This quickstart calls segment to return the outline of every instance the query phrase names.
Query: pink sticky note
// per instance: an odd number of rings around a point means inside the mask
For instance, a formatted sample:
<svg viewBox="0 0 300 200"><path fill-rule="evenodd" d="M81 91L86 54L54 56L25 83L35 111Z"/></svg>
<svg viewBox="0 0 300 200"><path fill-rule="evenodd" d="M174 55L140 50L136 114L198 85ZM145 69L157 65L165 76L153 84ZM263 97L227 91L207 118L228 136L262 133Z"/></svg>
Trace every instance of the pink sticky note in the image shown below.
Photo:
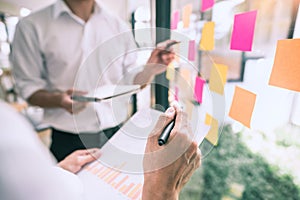
<svg viewBox="0 0 300 200"><path fill-rule="evenodd" d="M179 10L175 10L172 14L171 29L172 30L177 29L177 26L180 19L180 14Z"/></svg>
<svg viewBox="0 0 300 200"><path fill-rule="evenodd" d="M179 89L176 85L175 88L175 96L174 94L175 98L174 97L175 101L178 101L179 99L178 95L179 93Z"/></svg>
<svg viewBox="0 0 300 200"><path fill-rule="evenodd" d="M249 11L251 12L247 12L235 15L233 29L231 37L231 42L230 49L235 50L247 51L251 51L252 49L252 45L254 33L256 19L257 11Z"/></svg>
<svg viewBox="0 0 300 200"><path fill-rule="evenodd" d="M196 100L198 103L202 103L202 98L204 85L206 81L200 77L196 77L195 87L194 89L194 93Z"/></svg>
<svg viewBox="0 0 300 200"><path fill-rule="evenodd" d="M196 54L195 47L195 40L190 40L189 43L188 51L189 49L188 54L188 60L193 61L195 60L195 52Z"/></svg>
<svg viewBox="0 0 300 200"><path fill-rule="evenodd" d="M214 5L214 0L202 0L201 8L201 12L203 12L210 8Z"/></svg>

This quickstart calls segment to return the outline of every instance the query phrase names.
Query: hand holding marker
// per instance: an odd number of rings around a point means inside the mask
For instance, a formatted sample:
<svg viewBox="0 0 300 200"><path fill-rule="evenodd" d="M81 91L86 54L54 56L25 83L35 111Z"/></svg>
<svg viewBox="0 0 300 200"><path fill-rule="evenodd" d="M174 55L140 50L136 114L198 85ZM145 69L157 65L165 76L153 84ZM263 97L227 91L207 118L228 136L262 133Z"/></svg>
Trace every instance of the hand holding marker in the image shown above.
<svg viewBox="0 0 300 200"><path fill-rule="evenodd" d="M158 145L161 146L167 143L169 137L171 132L175 125L176 115L175 115L173 120L164 128L161 134L158 139ZM174 108L174 106L180 109L182 109L182 105L181 107L177 101L176 101L172 103Z"/></svg>

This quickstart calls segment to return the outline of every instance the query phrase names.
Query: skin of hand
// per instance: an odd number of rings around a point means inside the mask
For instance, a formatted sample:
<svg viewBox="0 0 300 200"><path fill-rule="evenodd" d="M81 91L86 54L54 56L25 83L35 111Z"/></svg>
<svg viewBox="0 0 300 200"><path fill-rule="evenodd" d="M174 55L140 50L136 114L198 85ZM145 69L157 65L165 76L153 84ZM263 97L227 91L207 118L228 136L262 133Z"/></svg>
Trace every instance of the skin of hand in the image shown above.
<svg viewBox="0 0 300 200"><path fill-rule="evenodd" d="M178 199L180 191L190 178L196 169L200 166L201 158L201 154L197 144L190 139L192 135L191 128L188 122L187 115L180 108L175 106L176 107L171 107L160 117L156 126L147 141L143 165L145 171L144 175L143 200L153 199L160 200L174 200ZM166 145L160 146L158 144L158 138L163 129L175 116L176 113L175 125L171 133L168 141ZM162 165L162 163L169 159L171 159L168 165Z"/></svg>
<svg viewBox="0 0 300 200"><path fill-rule="evenodd" d="M82 169L82 167L86 164L98 159L101 155L101 153L100 149L94 148L91 149L77 150L72 153L69 155L63 160L56 165L66 170L75 174Z"/></svg>
<svg viewBox="0 0 300 200"><path fill-rule="evenodd" d="M72 100L71 97L73 95L83 95L87 93L88 92L79 91L72 89L70 89L64 92L59 91L55 91L39 90L37 91L28 98L28 102L32 105L39 106L43 108L62 108L72 114L76 114L83 110L87 105L87 103L85 102L77 102Z"/></svg>
<svg viewBox="0 0 300 200"><path fill-rule="evenodd" d="M61 107L63 108L71 114L77 114L86 108L87 104L86 102L78 102L71 99L71 96L74 95L83 95L87 92L77 91L73 89L70 89L65 92L61 94L61 98L60 103Z"/></svg>
<svg viewBox="0 0 300 200"><path fill-rule="evenodd" d="M168 40L156 46L158 47L154 49L151 54L149 58L145 67L145 70L149 72L149 73L153 75L157 75L164 72L167 68L167 67L175 58L175 54L172 48L166 50L166 46L170 43L174 42L174 40Z"/></svg>

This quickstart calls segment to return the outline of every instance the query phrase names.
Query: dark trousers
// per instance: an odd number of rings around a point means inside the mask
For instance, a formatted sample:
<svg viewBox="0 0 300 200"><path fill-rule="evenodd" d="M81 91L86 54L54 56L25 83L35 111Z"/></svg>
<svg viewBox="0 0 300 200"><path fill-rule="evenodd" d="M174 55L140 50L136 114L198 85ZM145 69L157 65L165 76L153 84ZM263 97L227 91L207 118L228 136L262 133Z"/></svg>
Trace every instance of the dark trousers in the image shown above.
<svg viewBox="0 0 300 200"><path fill-rule="evenodd" d="M58 162L62 160L67 156L73 152L73 151L81 149L96 148L100 148L119 130L120 126L120 125L115 127L103 130L98 133L94 133L92 134L88 133L82 134L75 134L62 131L54 129L52 129L52 141L50 149L53 155L54 155Z"/></svg>

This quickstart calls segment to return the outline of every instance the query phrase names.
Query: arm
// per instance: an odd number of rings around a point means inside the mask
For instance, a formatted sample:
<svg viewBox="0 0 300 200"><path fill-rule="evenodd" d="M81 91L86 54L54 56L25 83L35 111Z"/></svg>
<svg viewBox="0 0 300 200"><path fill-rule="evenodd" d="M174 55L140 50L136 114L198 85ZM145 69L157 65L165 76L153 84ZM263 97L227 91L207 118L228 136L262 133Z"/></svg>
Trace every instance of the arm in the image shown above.
<svg viewBox="0 0 300 200"><path fill-rule="evenodd" d="M28 98L28 102L33 105L39 106L45 108L62 108L72 114L76 114L83 110L86 106L87 104L83 102L76 102L71 99L71 96L76 93L76 95L81 95L85 94L85 92L77 91L71 89L64 92L51 92L44 90L39 90L37 91Z"/></svg>
<svg viewBox="0 0 300 200"><path fill-rule="evenodd" d="M69 155L63 160L56 165L70 172L75 173L76 173L81 170L84 165L91 162L96 160L99 158L101 154L100 149L99 149L93 148L95 149L78 150L73 152Z"/></svg>
<svg viewBox="0 0 300 200"><path fill-rule="evenodd" d="M166 71L168 65L174 60L175 56L174 52L171 50L172 51L167 51L165 50L165 46L169 43L173 42L173 40L168 40L165 44L160 46L153 50L143 70L135 76L134 80L134 84L137 84L141 85L146 84L151 82L155 76L162 73Z"/></svg>
<svg viewBox="0 0 300 200"><path fill-rule="evenodd" d="M177 200L180 192L183 187L188 181L194 172L200 165L200 151L197 144L190 139L192 135L191 128L187 119L187 115L178 108L174 108L170 107L164 115L162 115L152 133L148 139L145 152L144 161L144 184L142 196L143 200L153 199L160 200L166 199L171 200ZM175 111L176 113L176 117L175 126L170 135L168 143L163 146L158 146L157 140L164 127L175 117Z"/></svg>
<svg viewBox="0 0 300 200"><path fill-rule="evenodd" d="M45 108L62 108L66 110L71 113L77 113L85 107L85 103L76 103L72 101L70 97L74 91L73 90L69 90L65 92L53 92L48 91L49 87L47 83L47 73L46 66L44 66L44 62L41 49L39 42L39 35L32 21L25 19L20 21L16 28L14 39L12 46L11 60L14 66L13 71L14 76L18 88L22 97L27 100L30 104L38 106Z"/></svg>

